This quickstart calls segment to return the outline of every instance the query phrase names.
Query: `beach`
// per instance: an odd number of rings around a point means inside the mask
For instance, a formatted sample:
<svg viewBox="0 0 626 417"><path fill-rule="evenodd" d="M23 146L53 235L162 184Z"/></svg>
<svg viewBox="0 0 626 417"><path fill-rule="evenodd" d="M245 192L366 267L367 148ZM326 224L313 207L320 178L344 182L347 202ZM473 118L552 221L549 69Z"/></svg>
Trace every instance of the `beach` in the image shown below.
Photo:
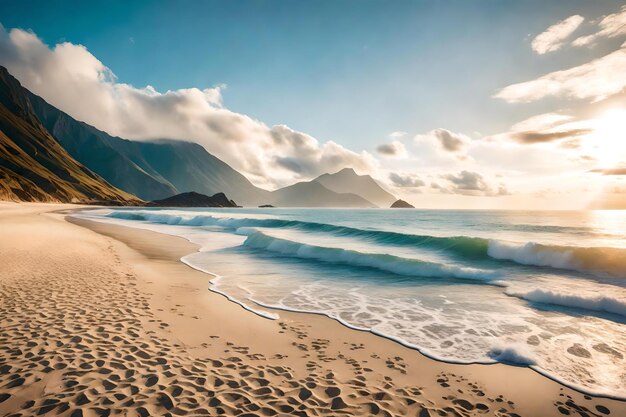
<svg viewBox="0 0 626 417"><path fill-rule="evenodd" d="M626 416L626 402L586 395L564 386L526 367L501 364L452 364L434 360L396 342L365 331L352 330L323 315L279 311L279 319L271 320L253 313L209 289L210 276L180 262L180 258L198 250L198 246L182 238L128 227L67 218L68 212L79 207L67 205L1 203L0 208L0 262L2 269L0 276L0 415L238 415L253 416L298 415L464 416L477 415L518 416L603 415Z"/></svg>

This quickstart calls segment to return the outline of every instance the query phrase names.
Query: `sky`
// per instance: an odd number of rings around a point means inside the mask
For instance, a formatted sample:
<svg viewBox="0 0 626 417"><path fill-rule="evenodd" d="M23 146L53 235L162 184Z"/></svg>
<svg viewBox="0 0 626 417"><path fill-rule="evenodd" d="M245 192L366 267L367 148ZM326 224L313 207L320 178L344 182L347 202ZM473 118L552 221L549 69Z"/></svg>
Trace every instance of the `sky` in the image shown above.
<svg viewBox="0 0 626 417"><path fill-rule="evenodd" d="M76 118L112 134L135 140L167 138L196 141L262 187L272 189L350 166L362 174L370 174L393 193L420 207L459 208L537 208L572 209L626 203L626 9L620 1L393 1L312 1L46 2L24 0L19 2L0 1L0 62L29 89Z"/></svg>

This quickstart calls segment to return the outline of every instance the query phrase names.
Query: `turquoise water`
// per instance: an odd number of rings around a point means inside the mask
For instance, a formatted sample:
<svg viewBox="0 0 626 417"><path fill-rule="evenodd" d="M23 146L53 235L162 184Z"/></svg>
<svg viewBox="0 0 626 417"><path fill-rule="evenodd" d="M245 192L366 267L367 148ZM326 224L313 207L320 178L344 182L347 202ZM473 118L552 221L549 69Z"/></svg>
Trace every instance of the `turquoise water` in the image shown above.
<svg viewBox="0 0 626 417"><path fill-rule="evenodd" d="M370 331L416 349L432 357L450 362L471 363L505 362L528 366L568 385L590 393L626 398L626 211L559 212L455 211L435 210L251 209L104 209L82 212L80 216L184 237L202 246L200 251L183 257L182 262L213 275L210 288L262 316L277 318L282 310L322 313L350 327Z"/></svg>

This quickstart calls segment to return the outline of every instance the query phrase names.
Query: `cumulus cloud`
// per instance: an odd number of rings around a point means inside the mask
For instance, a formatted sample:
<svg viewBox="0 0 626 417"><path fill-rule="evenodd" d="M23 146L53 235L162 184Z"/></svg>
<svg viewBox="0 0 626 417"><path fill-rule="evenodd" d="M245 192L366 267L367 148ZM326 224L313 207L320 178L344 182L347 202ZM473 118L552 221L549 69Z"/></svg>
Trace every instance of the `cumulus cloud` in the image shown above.
<svg viewBox="0 0 626 417"><path fill-rule="evenodd" d="M390 157L402 157L408 155L404 144L398 141L392 141L391 143L383 144L379 145L376 149L379 154Z"/></svg>
<svg viewBox="0 0 626 417"><path fill-rule="evenodd" d="M439 128L430 131L425 134L415 136L415 142L425 142L432 141L436 142L441 149L447 152L451 152L453 153L462 151L463 149L470 141L469 137L463 134L455 133L443 128Z"/></svg>
<svg viewBox="0 0 626 417"><path fill-rule="evenodd" d="M401 174L393 172L389 174L389 178L392 184L397 187L406 188L415 188L425 186L426 184L425 182L415 175L411 174Z"/></svg>
<svg viewBox="0 0 626 417"><path fill-rule="evenodd" d="M454 133L448 130L439 128L433 131L434 136L438 139L441 145L446 151L455 152L460 151L467 142L467 137L463 135Z"/></svg>
<svg viewBox="0 0 626 417"><path fill-rule="evenodd" d="M584 20L584 17L577 15L573 15L549 27L543 32L534 38L531 44L533 50L539 54L543 54L555 51L561 48L565 39L566 39L581 25Z"/></svg>
<svg viewBox="0 0 626 417"><path fill-rule="evenodd" d="M534 80L510 85L497 92L494 96L510 103L522 103L535 101L547 97L552 96L599 101L623 91L626 86L626 43L618 50L589 62L569 69L549 73Z"/></svg>
<svg viewBox="0 0 626 417"><path fill-rule="evenodd" d="M441 178L448 181L451 185L448 187L444 187L437 184L432 185L433 188L438 188L444 192L457 194L470 195L495 196L508 195L509 193L506 187L502 184L496 187L490 186L481 174L474 172L464 170L456 174L452 174L442 175Z"/></svg>
<svg viewBox="0 0 626 417"><path fill-rule="evenodd" d="M613 38L619 36L626 35L626 5L621 7L621 11L605 16L598 24L599 30L592 34L576 38L572 43L575 46L586 46L595 44L599 40L603 38Z"/></svg>
<svg viewBox="0 0 626 417"><path fill-rule="evenodd" d="M168 138L193 141L202 145L208 150L243 173L258 185L272 187L284 185L300 179L307 179L328 171L350 166L369 173L378 163L368 152L355 153L332 141L320 143L317 139L282 125L270 127L246 115L231 111L223 106L222 97L223 85L202 89L190 88L161 92L150 86L139 88L118 81L113 72L81 45L64 42L49 48L34 33L18 29L6 30L0 24L0 64L6 67L25 87L75 118L92 125L110 134L136 140Z"/></svg>
<svg viewBox="0 0 626 417"><path fill-rule="evenodd" d="M273 145L280 149L291 151L273 155L273 161L277 164L301 177L309 177L316 176L321 173L334 172L348 166L362 172L369 172L376 163L375 159L366 152L355 153L332 141L321 144L314 138L304 133L296 131L284 125L276 125L270 129L270 134L273 140Z"/></svg>

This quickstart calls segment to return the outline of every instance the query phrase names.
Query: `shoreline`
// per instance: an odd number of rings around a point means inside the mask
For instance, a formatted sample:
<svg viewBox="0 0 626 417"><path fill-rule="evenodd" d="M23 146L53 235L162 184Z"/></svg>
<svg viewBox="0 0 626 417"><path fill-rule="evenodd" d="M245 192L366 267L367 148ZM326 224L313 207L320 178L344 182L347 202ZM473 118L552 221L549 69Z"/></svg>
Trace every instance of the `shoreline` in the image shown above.
<svg viewBox="0 0 626 417"><path fill-rule="evenodd" d="M309 313L281 312L279 320L269 320L246 311L220 294L208 290L208 274L193 269L179 260L198 247L182 238L121 226L92 222L89 228L64 220L64 214L51 212L71 208L63 205L0 205L0 224L8 240L0 244L2 261L9 259L6 276L0 277L0 284L7 303L31 298L31 304L50 298L85 312L76 320L98 314L98 309L108 309L110 304L128 303L141 311L133 311L127 335L122 338L132 345L167 346L158 357L168 365L147 365L163 381L163 390L187 377L179 373L177 366L186 362L209 364L203 367L205 389L192 388L197 382L184 388L192 400L179 404L170 392L169 397L179 407L193 413L194 401L208 409L244 410L256 415L306 412L307 414L560 416L566 410L573 416L583 410L588 416L601 416L605 406L614 415L626 414L626 402L581 394L530 369L495 363L490 365L462 365L436 361L411 348L368 331L356 331L329 317ZM12 345L1 350L3 362L13 364L11 375L0 374L0 394L7 392L9 399L0 398L0 415L18 408L17 399L38 397L26 391L31 372L18 366L24 358L14 353L25 342L21 336L8 338ZM140 391L134 395L154 415L165 414L160 395L150 391L156 386L145 387L126 380L123 374L116 383L119 387L127 383ZM42 291L28 284L29 276L57 271L54 285ZM29 316L17 311L0 310L1 323L28 323ZM80 348L90 350L112 342L100 340L99 334L82 335L83 339L94 339ZM86 269L102 263L98 282L81 276ZM111 306L111 314L115 316L111 334L129 319ZM6 388L7 378L17 374L27 380L22 387ZM123 362L140 373L144 371L143 358L127 363L123 357L110 363ZM91 373L80 386L102 381L108 374ZM106 408L105 393L90 394L99 408ZM98 308L85 303L94 291L104 296L98 298ZM255 386L255 378L268 379L270 390ZM67 266L54 269L46 262L69 261ZM96 350L102 357L115 354L115 348ZM203 391L207 389L220 398L220 406ZM4 338L7 332L22 332L17 325L2 330ZM52 397L63 390L50 388L44 397ZM41 314L55 313L42 302ZM42 371L36 378L45 380L51 376ZM229 365L220 367L211 366L209 360ZM94 249L94 257L81 252ZM32 270L23 270L34 259ZM63 376L54 371L54 382ZM217 386L215 378L228 381ZM55 340L55 335L47 335L47 340ZM79 351L67 354L80 357ZM73 236L65 242L60 237Z"/></svg>
<svg viewBox="0 0 626 417"><path fill-rule="evenodd" d="M398 345L412 353L420 355L423 359L449 365L470 366L490 366L509 367L530 370L540 377L548 380L562 387L576 392L584 396L590 396L596 398L626 403L626 399L614 396L587 392L583 389L569 384L542 372L531 365L497 362L465 362L445 360L425 353L418 347L407 344L402 341L372 331L368 329L353 327L339 319L331 317L321 312L298 311L261 304L251 300L260 307L273 311L282 313L308 316L309 315L320 317L338 324L349 331L362 332ZM97 227L99 232L111 233L102 229L117 228L137 230L142 233L159 235L165 239L182 240L186 242L193 248L193 252L184 253L177 261L195 270L212 277L208 281L221 277L213 272L202 270L184 262L183 258L187 255L200 251L200 245L192 242L186 238L165 233L127 226L112 224L84 219L71 218L79 224L84 221L84 226L92 230L96 229L95 225L104 225L104 228ZM227 294L211 289L209 284L208 290L219 296L240 307L249 313L267 320L276 320L275 318L267 317L231 298ZM126 237L112 232L110 236L122 240L128 244ZM307 321L304 316L303 321ZM170 260L176 261L174 258Z"/></svg>
<svg viewBox="0 0 626 417"><path fill-rule="evenodd" d="M539 368L530 364L520 364L512 362L488 361L478 361L468 362L449 360L425 353L420 347L369 329L352 326L339 318L332 317L322 312L309 311L284 308L264 304L252 299L249 301L260 307L275 313L275 317L271 317L255 310L250 306L231 297L227 294L213 288L209 285L208 290L223 297L247 311L255 315L268 320L275 320L280 319L277 313L299 314L319 316L337 323L349 330L367 333L392 342L420 355L426 359L449 365L474 365L489 366L494 365L528 369L549 380L563 387L584 395L626 403L626 393L621 397L609 394L591 392L575 384L571 384L543 371ZM184 260L185 256L201 251L201 246L184 237L151 230L92 220L73 217L69 214L66 220L83 226L93 230L97 229L101 232L108 233L95 225L104 225L136 230L150 234L156 234L165 238L181 239L187 242L194 250L181 256L178 261L192 269L210 276L209 283L212 284L213 279L221 279L220 275L194 266ZM121 238L128 244L128 239Z"/></svg>

